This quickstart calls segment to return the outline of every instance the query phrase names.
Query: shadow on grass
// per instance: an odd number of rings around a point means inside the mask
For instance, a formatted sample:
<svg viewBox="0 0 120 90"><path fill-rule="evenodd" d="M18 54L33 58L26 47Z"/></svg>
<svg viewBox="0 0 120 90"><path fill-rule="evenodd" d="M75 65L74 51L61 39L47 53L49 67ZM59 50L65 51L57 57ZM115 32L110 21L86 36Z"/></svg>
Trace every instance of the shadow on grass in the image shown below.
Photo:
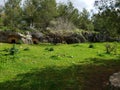
<svg viewBox="0 0 120 90"><path fill-rule="evenodd" d="M108 83L109 76L115 72L119 71L120 69L120 60L116 59L111 60L107 60L95 58L92 58L88 60L90 60L94 63L90 64L82 64L80 63L76 65L72 65L72 66L66 68L64 67L56 67L54 66L48 67L41 69L35 69L30 71L30 72L23 74L17 75L16 78L15 78L10 81L0 83L0 90L109 90Z"/></svg>

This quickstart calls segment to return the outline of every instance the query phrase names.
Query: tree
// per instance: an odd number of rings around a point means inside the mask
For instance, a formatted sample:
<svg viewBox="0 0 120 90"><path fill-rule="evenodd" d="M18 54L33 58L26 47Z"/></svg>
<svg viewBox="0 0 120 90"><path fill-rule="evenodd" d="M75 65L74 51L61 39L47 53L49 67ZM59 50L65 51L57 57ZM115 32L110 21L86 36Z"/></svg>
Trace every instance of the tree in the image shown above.
<svg viewBox="0 0 120 90"><path fill-rule="evenodd" d="M4 11L5 16L4 21L4 25L10 27L10 29L15 30L16 30L17 27L18 29L21 21L21 18L20 18L22 10L20 6L21 0L7 0L6 4L5 2Z"/></svg>
<svg viewBox="0 0 120 90"><path fill-rule="evenodd" d="M47 30L45 29L49 26L49 22L56 17L57 13L56 6L56 1L54 0L26 0L24 5L24 9L22 10L24 10L25 20L27 23L33 27L37 28L38 29Z"/></svg>
<svg viewBox="0 0 120 90"><path fill-rule="evenodd" d="M92 21L90 19L90 15L88 11L84 8L82 12L80 14L79 19L79 23L78 24L80 29L91 31L95 29L94 28Z"/></svg>
<svg viewBox="0 0 120 90"><path fill-rule="evenodd" d="M23 20L26 25L27 26L23 28L27 28L30 27L28 28L34 27L35 17L36 19L35 15L37 11L38 7L39 6L35 4L37 4L37 0L32 1L34 0L27 0L24 2L23 9Z"/></svg>
<svg viewBox="0 0 120 90"><path fill-rule="evenodd" d="M57 15L56 2L55 0L44 0L42 1L41 2L41 8L39 16L39 20L42 22L40 24L41 28L46 29L49 25L50 21L54 19Z"/></svg>
<svg viewBox="0 0 120 90"><path fill-rule="evenodd" d="M0 27L3 23L3 8L4 7L0 6Z"/></svg>
<svg viewBox="0 0 120 90"><path fill-rule="evenodd" d="M117 0L116 1L112 0L102 0L100 1L96 4L94 5L98 5L95 7L98 7L99 13L94 15L94 22L95 30L98 31L103 32L101 33L106 33L111 36L115 36L114 37L120 34L120 30L119 32L120 28L120 23L119 21L120 17L119 13L120 15L119 2L116 2Z"/></svg>
<svg viewBox="0 0 120 90"><path fill-rule="evenodd" d="M75 8L74 7L72 3L70 2L66 3L68 4L64 4L62 3L58 5L58 10L57 8L58 12L58 15L59 13L58 17L62 17L62 18L70 20L68 21L71 22L75 24L76 24L78 20L79 14L78 10Z"/></svg>
<svg viewBox="0 0 120 90"><path fill-rule="evenodd" d="M59 4L58 7L59 17L61 17L65 19L66 19L70 20L68 21L74 24L77 28L87 30L94 30L94 27L92 21L90 20L90 16L89 12L85 9L84 8L82 12L80 12L75 8L71 2L66 3L68 4Z"/></svg>
<svg viewBox="0 0 120 90"><path fill-rule="evenodd" d="M116 0L115 7L116 7L120 9L120 0Z"/></svg>

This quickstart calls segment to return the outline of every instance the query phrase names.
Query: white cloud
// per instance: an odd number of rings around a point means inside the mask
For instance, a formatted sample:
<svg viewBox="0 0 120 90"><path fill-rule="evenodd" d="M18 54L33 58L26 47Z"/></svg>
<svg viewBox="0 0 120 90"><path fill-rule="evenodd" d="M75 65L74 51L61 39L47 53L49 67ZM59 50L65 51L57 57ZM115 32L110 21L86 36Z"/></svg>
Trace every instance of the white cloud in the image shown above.
<svg viewBox="0 0 120 90"><path fill-rule="evenodd" d="M94 5L94 1L96 0L55 0L58 2L56 3L62 2L66 3L67 1L71 1L73 3L74 7L81 11L83 8L86 8L89 12L92 8L93 10Z"/></svg>

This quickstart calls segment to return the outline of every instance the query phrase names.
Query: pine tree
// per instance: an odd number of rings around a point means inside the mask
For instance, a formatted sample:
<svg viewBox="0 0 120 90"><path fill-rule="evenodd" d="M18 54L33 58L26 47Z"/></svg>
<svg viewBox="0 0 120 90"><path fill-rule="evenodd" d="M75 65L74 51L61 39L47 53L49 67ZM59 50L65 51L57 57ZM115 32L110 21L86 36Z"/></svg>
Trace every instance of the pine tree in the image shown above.
<svg viewBox="0 0 120 90"><path fill-rule="evenodd" d="M22 11L20 6L21 0L7 0L7 2L5 4L4 10L5 16L4 21L4 25L7 26L12 30L17 30L15 29L19 28L19 23L20 25L21 19L20 21L21 17L20 18L21 14Z"/></svg>

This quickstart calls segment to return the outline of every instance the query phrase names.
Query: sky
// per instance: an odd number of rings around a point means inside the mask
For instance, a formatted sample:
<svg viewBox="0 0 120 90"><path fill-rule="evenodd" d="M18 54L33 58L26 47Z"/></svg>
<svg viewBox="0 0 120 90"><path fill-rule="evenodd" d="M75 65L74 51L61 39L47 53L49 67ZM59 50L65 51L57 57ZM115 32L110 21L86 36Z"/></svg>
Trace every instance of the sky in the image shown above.
<svg viewBox="0 0 120 90"><path fill-rule="evenodd" d="M94 2L96 0L56 0L57 3L61 3L59 2L66 3L67 1L71 1L72 2L74 7L78 9L80 11L84 8L85 8L89 11L91 11L92 8L93 10ZM0 5L3 5L4 1L5 0L0 0Z"/></svg>
<svg viewBox="0 0 120 90"><path fill-rule="evenodd" d="M0 5L2 5L4 0L0 0Z"/></svg>
<svg viewBox="0 0 120 90"><path fill-rule="evenodd" d="M56 3L62 2L66 3L67 1L71 1L73 3L74 7L78 9L80 11L84 8L85 8L89 11L91 11L93 9L95 0L55 0L58 2Z"/></svg>

